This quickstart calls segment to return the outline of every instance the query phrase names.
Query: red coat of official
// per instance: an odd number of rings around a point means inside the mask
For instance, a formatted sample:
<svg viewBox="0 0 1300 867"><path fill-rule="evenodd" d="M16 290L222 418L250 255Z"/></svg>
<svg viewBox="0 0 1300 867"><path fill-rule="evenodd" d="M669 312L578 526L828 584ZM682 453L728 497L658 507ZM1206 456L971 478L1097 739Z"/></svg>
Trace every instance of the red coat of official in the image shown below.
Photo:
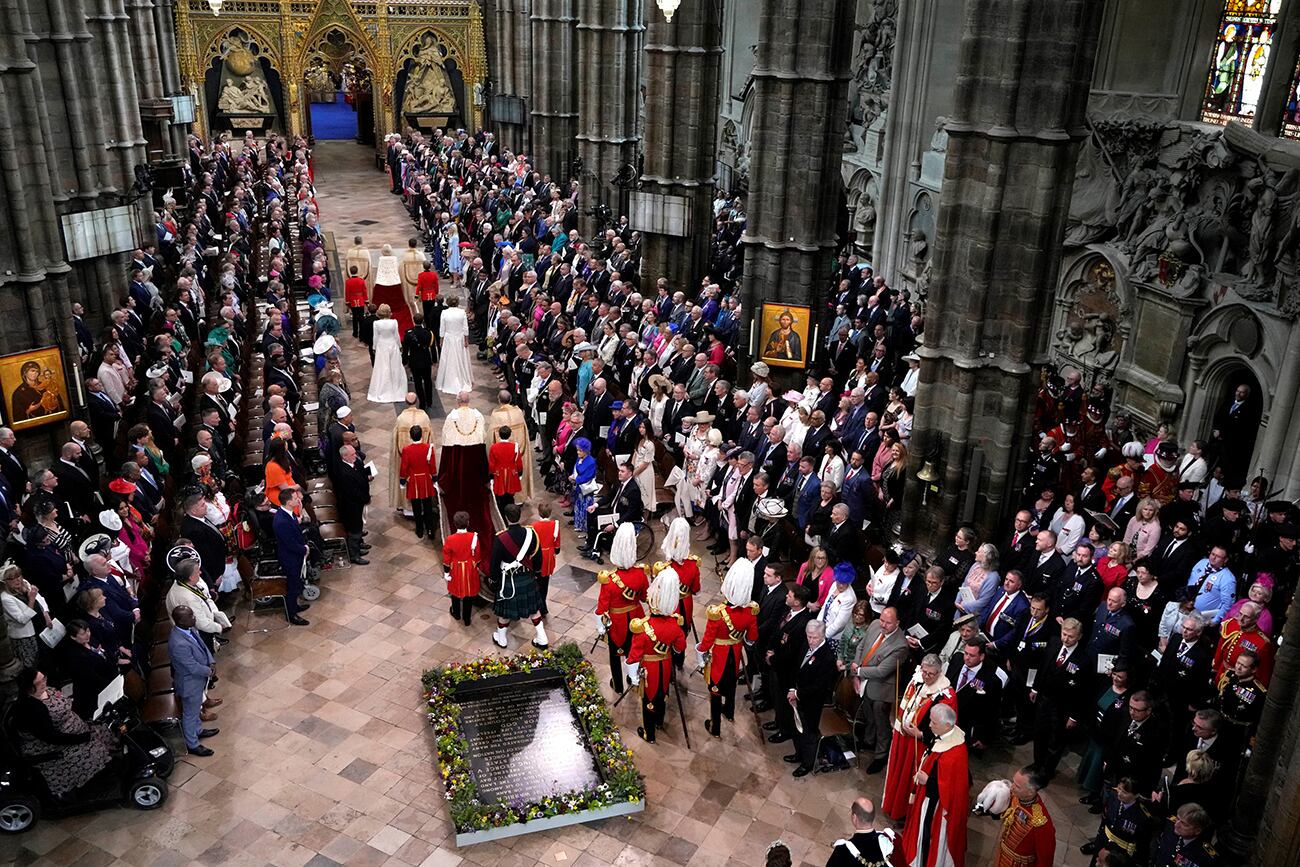
<svg viewBox="0 0 1300 867"><path fill-rule="evenodd" d="M480 589L480 574L478 570L479 556L479 541L476 533L467 530L456 532L447 537L444 543L442 553L444 565L447 569L449 593L454 597L461 598L477 596Z"/></svg>
<svg viewBox="0 0 1300 867"><path fill-rule="evenodd" d="M671 565L679 577L679 592L680 598L679 613L683 616L688 629L693 620L693 597L701 591L699 556L692 555L682 562L673 561Z"/></svg>
<svg viewBox="0 0 1300 867"><path fill-rule="evenodd" d="M516 444L508 440L504 440L491 445L488 456L489 470L492 476L493 494L499 496L516 494L522 490L523 455Z"/></svg>
<svg viewBox="0 0 1300 867"><path fill-rule="evenodd" d="M707 623L705 633L699 645L700 652L707 653L720 647L723 651L711 653L709 677L713 685L722 681L728 657L733 657L735 661L734 670L739 674L743 663L743 643L755 641L758 636L757 619L758 603L752 603L741 607L718 605L710 606L707 610Z"/></svg>
<svg viewBox="0 0 1300 867"><path fill-rule="evenodd" d="M364 307L368 300L367 294L367 288L365 279L360 277L350 277L345 282L345 305L351 308L360 307Z"/></svg>
<svg viewBox="0 0 1300 867"><path fill-rule="evenodd" d="M402 449L400 461L399 478L406 482L405 493L408 500L431 498L435 496L434 479L437 472L435 451L430 443L414 442Z"/></svg>
<svg viewBox="0 0 1300 867"><path fill-rule="evenodd" d="M425 271L420 273L417 279L417 294L420 301L433 301L437 299L439 292L439 283L437 274L432 271Z"/></svg>
<svg viewBox="0 0 1300 867"><path fill-rule="evenodd" d="M666 693L672 677L673 668L672 651L683 653L686 647L686 636L677 615L667 616L653 615L648 618L632 620L629 625L632 636L632 645L627 657L628 663L642 663L644 696L649 701L661 699Z"/></svg>
<svg viewBox="0 0 1300 867"><path fill-rule="evenodd" d="M535 521L531 526L537 536L539 547L538 570L538 577L549 578L554 572L556 565L557 552L560 545L560 529L558 521L550 519Z"/></svg>
<svg viewBox="0 0 1300 867"><path fill-rule="evenodd" d="M628 645L630 620L646 616L641 603L645 600L648 588L648 577L644 566L636 566L631 568L599 572L598 579L601 586L596 611L596 615L605 615L609 622L608 639L622 652Z"/></svg>
<svg viewBox="0 0 1300 867"><path fill-rule="evenodd" d="M907 863L919 867L960 867L965 863L970 780L968 750L959 730L954 730L958 735L956 744L943 737L923 756L919 769L928 776L926 784L915 784L903 835L903 850Z"/></svg>

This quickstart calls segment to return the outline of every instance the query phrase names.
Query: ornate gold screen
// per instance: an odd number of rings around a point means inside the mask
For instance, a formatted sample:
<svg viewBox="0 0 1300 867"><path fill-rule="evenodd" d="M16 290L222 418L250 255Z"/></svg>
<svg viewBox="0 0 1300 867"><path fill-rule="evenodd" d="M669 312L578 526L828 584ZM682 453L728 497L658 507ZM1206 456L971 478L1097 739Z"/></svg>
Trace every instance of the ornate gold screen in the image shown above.
<svg viewBox="0 0 1300 867"><path fill-rule="evenodd" d="M481 10L477 0L405 0L389 3L340 0L226 0L216 16L206 0L179 0L176 4L178 53L184 87L196 97L196 128L210 131L212 120L204 80L214 61L221 60L223 75L228 69L252 91L260 90L262 58L279 77L278 94L289 134L303 133L308 118L307 75L309 68L344 63L354 56L373 78L376 138L403 128L402 106L394 104L399 73L410 65L409 77L424 95L409 104L425 107L444 104L450 83L445 64L452 60L464 83L454 111L473 129L482 125L482 85L488 75ZM260 102L251 94L245 102L252 107Z"/></svg>

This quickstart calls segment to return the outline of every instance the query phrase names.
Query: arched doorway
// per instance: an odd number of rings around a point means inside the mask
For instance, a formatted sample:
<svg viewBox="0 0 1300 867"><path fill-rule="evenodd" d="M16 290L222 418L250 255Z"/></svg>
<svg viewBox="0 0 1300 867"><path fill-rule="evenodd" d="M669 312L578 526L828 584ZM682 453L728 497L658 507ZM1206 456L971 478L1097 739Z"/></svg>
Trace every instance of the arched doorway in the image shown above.
<svg viewBox="0 0 1300 867"><path fill-rule="evenodd" d="M1256 472L1251 462L1259 432L1263 406L1263 394L1257 376L1245 365L1233 365L1221 375L1207 433L1218 465L1223 468L1225 483L1244 485ZM1245 392L1238 392L1244 386Z"/></svg>
<svg viewBox="0 0 1300 867"><path fill-rule="evenodd" d="M318 140L354 140L363 144L373 145L376 140L372 69L365 52L360 49L350 35L337 28L331 28L323 33L305 57L302 87L304 112L304 130Z"/></svg>

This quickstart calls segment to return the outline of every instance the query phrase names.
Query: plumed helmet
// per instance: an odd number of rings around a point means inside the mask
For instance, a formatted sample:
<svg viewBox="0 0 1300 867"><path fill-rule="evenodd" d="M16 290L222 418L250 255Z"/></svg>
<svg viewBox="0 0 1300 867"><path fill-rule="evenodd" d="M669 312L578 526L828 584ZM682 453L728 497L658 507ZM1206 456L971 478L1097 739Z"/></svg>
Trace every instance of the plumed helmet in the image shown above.
<svg viewBox="0 0 1300 867"><path fill-rule="evenodd" d="M1125 444L1122 449L1123 456L1127 459L1142 460L1144 456L1144 448L1142 444L1135 441L1132 441Z"/></svg>
<svg viewBox="0 0 1300 867"><path fill-rule="evenodd" d="M661 552L669 561L682 562L690 555L690 523L683 517L677 517L671 523L661 545Z"/></svg>
<svg viewBox="0 0 1300 867"><path fill-rule="evenodd" d="M617 568L629 568L635 565L636 559L636 530L634 525L628 521L619 526L615 534L610 553L610 560Z"/></svg>
<svg viewBox="0 0 1300 867"><path fill-rule="evenodd" d="M746 604L750 601L753 591L753 578L754 568L752 563L744 557L734 562L728 571L722 583L723 596L732 606L741 606Z"/></svg>
<svg viewBox="0 0 1300 867"><path fill-rule="evenodd" d="M676 611L680 599L679 588L679 576L673 568L667 567L660 571L648 589L647 600L652 613L662 615L670 615Z"/></svg>

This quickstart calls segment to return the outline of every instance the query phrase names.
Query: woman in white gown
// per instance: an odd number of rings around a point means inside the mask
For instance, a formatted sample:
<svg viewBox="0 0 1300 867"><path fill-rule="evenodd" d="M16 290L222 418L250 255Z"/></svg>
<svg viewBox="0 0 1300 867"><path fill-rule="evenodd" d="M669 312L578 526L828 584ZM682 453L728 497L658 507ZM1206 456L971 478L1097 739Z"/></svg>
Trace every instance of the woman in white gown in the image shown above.
<svg viewBox="0 0 1300 867"><path fill-rule="evenodd" d="M455 394L473 389L468 346L468 324L466 314L460 307L460 298L454 295L447 299L448 306L441 316L441 344L436 384L437 390L444 393Z"/></svg>
<svg viewBox="0 0 1300 867"><path fill-rule="evenodd" d="M375 356L367 397L371 402L392 403L404 401L407 391L407 375L402 363L398 324L392 317L390 305L384 304L377 309L377 319L374 324L373 341Z"/></svg>

